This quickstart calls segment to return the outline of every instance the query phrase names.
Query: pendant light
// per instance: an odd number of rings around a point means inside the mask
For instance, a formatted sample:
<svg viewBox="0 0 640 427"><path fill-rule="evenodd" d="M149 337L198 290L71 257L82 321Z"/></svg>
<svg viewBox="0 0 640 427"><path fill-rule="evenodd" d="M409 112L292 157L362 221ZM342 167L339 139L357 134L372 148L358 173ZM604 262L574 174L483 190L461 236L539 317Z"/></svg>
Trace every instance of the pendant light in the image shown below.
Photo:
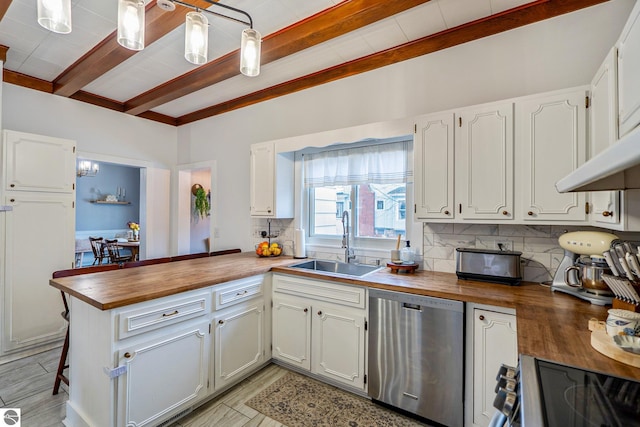
<svg viewBox="0 0 640 427"><path fill-rule="evenodd" d="M43 27L53 32L63 34L67 34L72 31L71 18L71 0L37 0L37 22Z"/></svg>
<svg viewBox="0 0 640 427"><path fill-rule="evenodd" d="M145 15L145 5L143 0L118 0L118 17L117 40L119 44L126 48L138 51L144 49Z"/></svg>
<svg viewBox="0 0 640 427"><path fill-rule="evenodd" d="M252 28L248 28L242 31L241 46L241 51L240 70L242 74L252 77L258 75L260 71L261 36L259 32Z"/></svg>
<svg viewBox="0 0 640 427"><path fill-rule="evenodd" d="M199 11L187 13L186 18L185 47L185 59L189 62L196 65L201 65L207 63L208 43L208 19Z"/></svg>

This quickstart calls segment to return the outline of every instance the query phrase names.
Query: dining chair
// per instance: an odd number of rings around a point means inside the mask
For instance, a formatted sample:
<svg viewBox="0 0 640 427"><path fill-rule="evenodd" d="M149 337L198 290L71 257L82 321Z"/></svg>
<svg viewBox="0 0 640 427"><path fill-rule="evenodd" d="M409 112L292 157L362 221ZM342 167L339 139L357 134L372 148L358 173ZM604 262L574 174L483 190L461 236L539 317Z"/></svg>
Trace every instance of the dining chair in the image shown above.
<svg viewBox="0 0 640 427"><path fill-rule="evenodd" d="M94 260L92 265L101 264L104 259L108 257L105 250L103 237L89 237L89 241L91 246L94 257Z"/></svg>
<svg viewBox="0 0 640 427"><path fill-rule="evenodd" d="M69 378L64 374L64 370L68 369L67 358L69 346L69 337L70 333L69 329L70 325L70 312L69 307L65 293L62 290L61 293L64 307L64 311L60 313L67 322L67 329L63 346L54 383L53 395L57 395L62 381L69 387ZM58 278L114 270L118 269L120 267L115 264L105 265L91 266L72 269L55 271L52 275L52 278Z"/></svg>
<svg viewBox="0 0 640 427"><path fill-rule="evenodd" d="M109 259L109 263L114 263L119 264L133 260L132 254L120 254L120 247L117 239L110 240L105 238L105 245Z"/></svg>

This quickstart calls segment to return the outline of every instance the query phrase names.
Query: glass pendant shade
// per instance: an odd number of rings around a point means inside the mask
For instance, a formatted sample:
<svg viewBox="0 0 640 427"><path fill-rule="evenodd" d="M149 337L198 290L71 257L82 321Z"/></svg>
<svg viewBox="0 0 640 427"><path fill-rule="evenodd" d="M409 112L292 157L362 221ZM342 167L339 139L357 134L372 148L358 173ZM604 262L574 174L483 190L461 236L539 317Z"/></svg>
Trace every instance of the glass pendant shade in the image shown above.
<svg viewBox="0 0 640 427"><path fill-rule="evenodd" d="M189 12L186 16L185 50L185 59L189 62L196 65L201 65L207 63L208 41L208 20L201 12Z"/></svg>
<svg viewBox="0 0 640 427"><path fill-rule="evenodd" d="M72 29L71 20L71 0L37 0L37 22L43 27L53 32L64 34L70 33Z"/></svg>
<svg viewBox="0 0 640 427"><path fill-rule="evenodd" d="M242 31L240 69L241 73L251 77L259 75L260 69L261 37L259 32L251 28L248 28Z"/></svg>
<svg viewBox="0 0 640 427"><path fill-rule="evenodd" d="M145 15L145 5L143 0L118 0L118 17L117 40L119 44L126 48L138 51L144 49Z"/></svg>

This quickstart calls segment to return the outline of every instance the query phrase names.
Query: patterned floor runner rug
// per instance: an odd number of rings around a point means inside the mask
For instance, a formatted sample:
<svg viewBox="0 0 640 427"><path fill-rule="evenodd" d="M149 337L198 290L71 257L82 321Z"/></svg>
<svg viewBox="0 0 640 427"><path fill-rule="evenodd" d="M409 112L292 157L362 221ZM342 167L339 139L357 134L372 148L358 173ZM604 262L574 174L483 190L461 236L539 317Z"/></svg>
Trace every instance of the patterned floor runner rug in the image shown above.
<svg viewBox="0 0 640 427"><path fill-rule="evenodd" d="M315 380L295 373L290 372L283 377L249 400L246 404L261 413L289 427L413 427L425 425L375 404L368 400Z"/></svg>

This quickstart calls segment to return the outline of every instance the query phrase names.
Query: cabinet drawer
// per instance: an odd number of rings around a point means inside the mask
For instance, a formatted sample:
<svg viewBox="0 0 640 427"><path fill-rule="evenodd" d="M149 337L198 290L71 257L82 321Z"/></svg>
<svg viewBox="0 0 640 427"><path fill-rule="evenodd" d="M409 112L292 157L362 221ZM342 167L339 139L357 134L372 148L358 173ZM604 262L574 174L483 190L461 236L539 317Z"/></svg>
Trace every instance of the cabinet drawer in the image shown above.
<svg viewBox="0 0 640 427"><path fill-rule="evenodd" d="M255 297L263 295L263 286L264 278L263 274L258 276L250 277L229 282L216 286L213 289L214 309L217 310L237 304L246 301Z"/></svg>
<svg viewBox="0 0 640 427"><path fill-rule="evenodd" d="M142 333L178 323L179 322L199 317L204 315L210 312L210 298L208 293L200 293L187 298L171 300L164 303L149 305L131 310L123 311L118 315L118 334L117 339L122 339Z"/></svg>
<svg viewBox="0 0 640 427"><path fill-rule="evenodd" d="M366 307L366 287L344 285L336 283L310 280L292 276L273 275L273 291L279 293L299 296L311 298L318 300L348 306L362 308Z"/></svg>

